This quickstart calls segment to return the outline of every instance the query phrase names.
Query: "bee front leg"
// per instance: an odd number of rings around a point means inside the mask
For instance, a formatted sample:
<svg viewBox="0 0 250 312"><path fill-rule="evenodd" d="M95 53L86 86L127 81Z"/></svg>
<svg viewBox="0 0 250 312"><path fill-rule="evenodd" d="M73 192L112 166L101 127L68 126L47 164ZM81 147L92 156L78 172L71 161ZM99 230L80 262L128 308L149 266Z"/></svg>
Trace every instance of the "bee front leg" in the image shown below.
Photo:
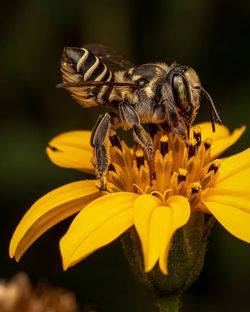
<svg viewBox="0 0 250 312"><path fill-rule="evenodd" d="M148 134L145 130L140 123L139 118L135 110L128 104L120 104L119 109L120 117L121 121L125 123L126 124L128 128L132 128L133 130L133 135L136 142L143 147L143 148L146 152L148 156L148 159L151 160L153 155L153 145L151 137Z"/></svg>
<svg viewBox="0 0 250 312"><path fill-rule="evenodd" d="M94 148L95 150L95 154L97 169L101 183L101 190L106 190L105 179L105 174L107 171L109 163L108 162L108 156L107 151L105 145L105 141L107 137L109 134L111 126L119 123L119 118L117 114L113 112L109 112L99 117L99 118L92 133L91 140L91 144Z"/></svg>
<svg viewBox="0 0 250 312"><path fill-rule="evenodd" d="M178 114L173 106L174 105L169 104L167 105L166 106L166 113L167 123L170 127L173 132L174 133L179 134L186 142L187 136L187 128L184 123L184 122L179 119Z"/></svg>

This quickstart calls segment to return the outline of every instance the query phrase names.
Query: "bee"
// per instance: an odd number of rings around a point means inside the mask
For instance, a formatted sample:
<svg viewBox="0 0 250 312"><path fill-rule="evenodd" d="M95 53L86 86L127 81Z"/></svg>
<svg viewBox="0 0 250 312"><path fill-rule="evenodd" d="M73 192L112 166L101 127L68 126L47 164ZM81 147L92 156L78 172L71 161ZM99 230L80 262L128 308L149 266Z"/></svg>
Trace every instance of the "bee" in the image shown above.
<svg viewBox="0 0 250 312"><path fill-rule="evenodd" d="M125 129L132 129L134 139L145 151L150 162L153 156L153 149L152 136L147 133L141 124L149 124L152 133L158 125L171 132L182 136L185 141L189 136L189 130L195 119L200 103L200 94L204 95L208 101L213 132L215 129L215 121L222 125L221 120L210 95L201 85L198 75L192 68L174 63L169 66L164 63L149 63L136 66L112 49L101 45L87 45L81 48L73 47L65 47L61 59L61 67L63 82L56 87L64 88L71 93L72 97L84 107L91 107L100 105L113 107L114 111L106 113L100 116L92 134L91 143L95 151L97 169L101 183L101 189L105 190L104 177L109 165L105 141L109 134L111 129L116 129L120 127Z"/></svg>

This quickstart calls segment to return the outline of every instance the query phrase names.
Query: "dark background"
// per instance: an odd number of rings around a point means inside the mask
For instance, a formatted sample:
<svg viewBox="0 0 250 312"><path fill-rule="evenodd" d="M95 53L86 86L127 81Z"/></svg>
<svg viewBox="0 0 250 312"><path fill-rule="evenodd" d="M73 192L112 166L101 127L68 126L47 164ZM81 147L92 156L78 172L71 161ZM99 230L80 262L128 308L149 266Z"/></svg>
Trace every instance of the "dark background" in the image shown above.
<svg viewBox="0 0 250 312"><path fill-rule="evenodd" d="M1 242L0 263L0 278L8 278L20 271L27 272L35 285L40 280L75 291L80 305L95 304L101 312L126 311L155 311L152 297L142 289L130 272L118 242L109 245L66 272L62 272L58 246L59 239L65 232L70 221L68 220L53 228L31 247L18 264L8 258L8 244L15 227L31 204L42 195L59 186L87 177L77 172L59 168L50 163L45 154L45 146L52 137L64 131L92 128L101 108L81 109L65 91L54 88L61 79L59 62L63 46L80 46L86 43L101 43L113 47L137 64L155 61L170 63L174 61L191 66L198 72L204 87L211 93L224 122L231 130L244 124L249 126L250 48L250 1L203 0L157 1L114 0L76 1L27 0L2 2L0 9L1 19L1 90L1 129L0 133L1 151L1 181L0 238ZM250 246L227 233L221 226L216 225L209 243L204 269L199 279L185 294L183 311L249 311L250 269ZM250 132L248 128L243 137L226 155L241 151L249 145ZM208 120L208 111L204 102L199 112L198 121Z"/></svg>

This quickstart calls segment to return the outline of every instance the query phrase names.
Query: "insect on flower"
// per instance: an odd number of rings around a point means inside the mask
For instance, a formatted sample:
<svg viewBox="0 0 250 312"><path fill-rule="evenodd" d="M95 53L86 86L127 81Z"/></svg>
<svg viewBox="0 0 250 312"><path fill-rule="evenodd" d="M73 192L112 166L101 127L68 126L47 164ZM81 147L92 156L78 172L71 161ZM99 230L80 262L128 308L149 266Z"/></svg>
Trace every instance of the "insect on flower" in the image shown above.
<svg viewBox="0 0 250 312"><path fill-rule="evenodd" d="M154 149L152 140L141 124L150 124L151 133L157 132L157 125L175 134L179 134L186 141L189 137L189 130L195 119L200 103L200 94L204 94L208 101L213 131L215 131L215 121L222 124L211 97L201 85L197 74L192 68L174 63L170 66L164 63L152 63L135 66L112 49L99 45L87 45L82 48L68 47L64 49L61 61L61 69L63 76L63 83L56 86L67 89L78 102L85 107L90 107L100 105L113 107L116 112L109 112L100 117L96 125L91 138L91 143L95 150L96 164L101 183L100 189L106 190L104 179L109 163L107 149L105 142L110 133L111 128L115 129L120 127L133 130L134 139L145 151L150 162L153 158Z"/></svg>
<svg viewBox="0 0 250 312"><path fill-rule="evenodd" d="M11 240L9 252L18 261L35 240L50 228L62 220L77 213L67 232L60 241L60 247L64 269L74 265L87 257L96 250L112 242L129 229L135 227L141 242L144 260L144 268L147 273L159 262L159 266L163 274L168 274L168 257L172 239L177 229L182 228L188 223L192 215L198 212L204 215L211 214L233 235L245 241L250 243L250 199L249 195L250 181L250 149L223 159L216 159L220 154L237 141L244 131L245 127L235 130L231 135L227 128L222 126L213 134L209 122L191 128L191 133L188 146L180 136L171 134L167 135L159 131L154 137L155 156L153 164L149 164L144 151L136 146L134 150L130 148L112 132L109 138L109 149L112 166L109 167L106 184L109 192L100 191L96 186L97 179L73 182L55 189L36 201L26 213L16 229ZM52 162L61 167L74 169L94 174L95 170L91 161L93 150L89 143L91 134L87 131L73 131L59 135L51 140L47 149L47 153ZM94 163L98 160L93 156Z"/></svg>

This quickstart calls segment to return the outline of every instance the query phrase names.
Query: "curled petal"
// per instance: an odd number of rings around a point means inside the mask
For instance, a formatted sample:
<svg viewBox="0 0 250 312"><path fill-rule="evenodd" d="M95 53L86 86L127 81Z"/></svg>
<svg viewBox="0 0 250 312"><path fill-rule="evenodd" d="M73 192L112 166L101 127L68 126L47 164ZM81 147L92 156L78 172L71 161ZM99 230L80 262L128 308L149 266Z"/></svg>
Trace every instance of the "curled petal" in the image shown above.
<svg viewBox="0 0 250 312"><path fill-rule="evenodd" d="M190 213L190 206L187 199L178 195L169 197L166 206L162 206L161 201L157 198L151 195L142 195L135 200L134 213L134 218L135 226L141 241L143 251L145 267L145 271L148 272L152 269L158 260L160 268L163 274L167 274L167 260L170 247L170 243L173 235L177 229L186 224L189 219Z"/></svg>
<svg viewBox="0 0 250 312"><path fill-rule="evenodd" d="M79 262L93 252L101 247L106 245L114 240L126 230L133 225L133 212L132 210L134 202L138 195L134 193L126 192L117 192L119 193L114 193L103 196L92 202L75 217L67 232L60 241L60 248L63 261L63 267L65 271L69 267L74 265Z"/></svg>
<svg viewBox="0 0 250 312"><path fill-rule="evenodd" d="M160 253L157 252L157 248L150 249L150 239L152 244L152 237L150 237L151 218L153 212L156 207L161 206L161 202L156 196L145 194L138 197L135 202L134 207L134 223L135 227L140 239L142 247L144 257L144 261L145 271L150 271L157 261Z"/></svg>
<svg viewBox="0 0 250 312"><path fill-rule="evenodd" d="M59 135L55 137L49 142L47 147L46 152L50 160L56 165L60 167L76 169L84 172L94 174L94 170L93 166L90 161L93 154L93 149L90 144L91 131L71 131Z"/></svg>
<svg viewBox="0 0 250 312"><path fill-rule="evenodd" d="M31 244L50 228L64 219L76 213L83 208L89 203L101 195L101 192L96 187L96 181L92 180L87 180L85 181L74 182L58 188L45 195L33 204L33 205L26 213L17 227L11 240L9 250L10 257L15 257L17 261L18 261Z"/></svg>
<svg viewBox="0 0 250 312"><path fill-rule="evenodd" d="M189 202L188 202L187 198L184 197L179 195L170 196L166 204L169 208L171 212L171 222L169 231L169 235L167 239L167 243L165 243L162 247L160 256L159 260L159 264L161 271L165 274L167 274L167 262L170 245L171 240L176 230L185 225L188 221L189 220L191 211Z"/></svg>

